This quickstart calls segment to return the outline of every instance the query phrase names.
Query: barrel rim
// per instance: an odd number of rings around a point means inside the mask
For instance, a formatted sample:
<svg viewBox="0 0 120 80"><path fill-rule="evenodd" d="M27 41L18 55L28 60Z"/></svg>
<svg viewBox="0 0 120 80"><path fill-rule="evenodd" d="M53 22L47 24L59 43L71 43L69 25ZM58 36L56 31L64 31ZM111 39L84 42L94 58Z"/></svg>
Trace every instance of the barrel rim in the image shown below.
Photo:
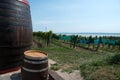
<svg viewBox="0 0 120 80"><path fill-rule="evenodd" d="M44 52L37 50L28 50L24 52L24 57L29 59L38 60L48 59L48 54ZM29 52L37 52L42 53L46 55L47 56L43 58L41 57L33 57L25 55L25 54Z"/></svg>
<svg viewBox="0 0 120 80"><path fill-rule="evenodd" d="M26 0L17 0L27 5L29 5L29 2Z"/></svg>

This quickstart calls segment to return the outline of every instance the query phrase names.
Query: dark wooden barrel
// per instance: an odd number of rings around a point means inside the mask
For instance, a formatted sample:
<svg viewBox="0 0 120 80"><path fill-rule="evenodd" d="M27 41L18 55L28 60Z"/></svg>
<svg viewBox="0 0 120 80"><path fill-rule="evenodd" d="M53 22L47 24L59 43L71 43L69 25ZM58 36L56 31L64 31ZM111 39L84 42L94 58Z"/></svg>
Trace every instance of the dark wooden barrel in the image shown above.
<svg viewBox="0 0 120 80"><path fill-rule="evenodd" d="M28 50L30 47L32 43L32 25L31 21L30 8L29 3L25 0L0 0L0 74L4 72L9 71L9 69L13 68L18 67L20 66L24 51Z"/></svg>
<svg viewBox="0 0 120 80"><path fill-rule="evenodd" d="M26 51L24 54L24 57L22 67L21 69L22 77L23 80L48 80L48 58L46 53L34 50L28 50L30 51Z"/></svg>

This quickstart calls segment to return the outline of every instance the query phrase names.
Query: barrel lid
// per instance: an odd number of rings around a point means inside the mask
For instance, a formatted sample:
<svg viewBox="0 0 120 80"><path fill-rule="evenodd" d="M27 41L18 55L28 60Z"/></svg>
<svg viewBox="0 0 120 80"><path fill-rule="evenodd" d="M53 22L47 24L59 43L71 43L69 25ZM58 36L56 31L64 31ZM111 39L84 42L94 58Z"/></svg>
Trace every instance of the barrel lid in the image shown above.
<svg viewBox="0 0 120 80"><path fill-rule="evenodd" d="M47 57L47 53L36 50L29 50L24 52L24 56L29 59L39 60L46 59L47 59L48 55Z"/></svg>
<svg viewBox="0 0 120 80"><path fill-rule="evenodd" d="M28 5L29 5L29 2L26 0L17 0L20 1Z"/></svg>

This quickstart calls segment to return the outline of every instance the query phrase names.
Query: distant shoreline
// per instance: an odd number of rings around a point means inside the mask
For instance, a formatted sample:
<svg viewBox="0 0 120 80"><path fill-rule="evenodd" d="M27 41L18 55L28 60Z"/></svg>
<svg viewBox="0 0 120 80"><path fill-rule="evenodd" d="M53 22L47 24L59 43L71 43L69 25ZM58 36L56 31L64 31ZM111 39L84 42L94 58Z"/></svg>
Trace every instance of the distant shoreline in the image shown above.
<svg viewBox="0 0 120 80"><path fill-rule="evenodd" d="M56 34L60 35L58 34L65 35L75 35L88 36L115 36L120 37L120 33L103 33L91 32L82 32L78 33L80 32L76 33L70 32L72 33L68 32L70 33L66 32L63 32L59 33L61 32L57 33Z"/></svg>

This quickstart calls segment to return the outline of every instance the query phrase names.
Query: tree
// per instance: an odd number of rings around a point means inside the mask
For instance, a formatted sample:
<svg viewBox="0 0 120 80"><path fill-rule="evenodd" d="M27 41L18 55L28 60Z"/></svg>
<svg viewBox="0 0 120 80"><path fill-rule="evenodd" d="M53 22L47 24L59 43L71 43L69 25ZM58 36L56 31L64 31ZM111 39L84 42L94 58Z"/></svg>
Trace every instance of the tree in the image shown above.
<svg viewBox="0 0 120 80"><path fill-rule="evenodd" d="M72 35L71 38L70 43L71 41L70 46L71 47L75 48L77 43L78 43L78 35Z"/></svg>
<svg viewBox="0 0 120 80"><path fill-rule="evenodd" d="M89 48L91 43L93 43L94 38L93 40L92 36L89 36L88 41L87 39L88 48Z"/></svg>
<svg viewBox="0 0 120 80"><path fill-rule="evenodd" d="M38 31L40 32L33 32L33 35L38 42L42 44L46 44L44 45L49 46L51 41L52 35L53 34L52 31L46 32Z"/></svg>
<svg viewBox="0 0 120 80"><path fill-rule="evenodd" d="M52 31L48 31L50 32L46 32L46 45L49 46L51 41L52 35Z"/></svg>
<svg viewBox="0 0 120 80"><path fill-rule="evenodd" d="M97 52L100 46L100 43L101 37L98 38L96 35L96 43L97 45L96 50Z"/></svg>
<svg viewBox="0 0 120 80"><path fill-rule="evenodd" d="M53 33L52 36L52 38L59 40L60 37L61 36Z"/></svg>

